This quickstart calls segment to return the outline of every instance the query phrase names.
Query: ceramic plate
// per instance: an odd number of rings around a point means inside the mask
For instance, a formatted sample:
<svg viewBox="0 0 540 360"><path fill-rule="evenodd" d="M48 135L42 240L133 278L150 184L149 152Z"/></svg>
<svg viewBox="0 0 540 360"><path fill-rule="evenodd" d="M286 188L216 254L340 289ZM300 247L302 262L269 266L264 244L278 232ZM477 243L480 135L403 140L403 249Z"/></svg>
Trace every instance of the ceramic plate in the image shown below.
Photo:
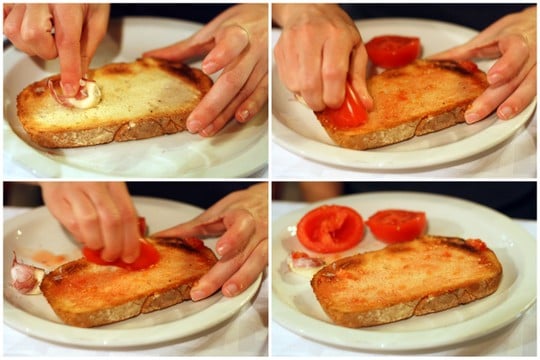
<svg viewBox="0 0 540 360"><path fill-rule="evenodd" d="M15 250L20 261L50 270L53 268L33 261L33 254L43 249L53 254L65 256L69 261L80 257L80 250L76 243L67 235L45 207L41 207L4 222L4 321L7 325L31 336L57 343L80 346L102 348L133 347L159 343L194 336L223 322L235 315L255 294L261 282L261 277L240 295L228 299L219 293L199 302L186 301L168 308L109 325L86 329L65 325L55 314L42 295L29 296L20 294L13 289L10 278L10 268ZM150 230L154 232L188 220L199 214L201 209L185 204L159 199L134 197L138 213L146 217ZM214 251L216 238L204 241Z"/></svg>
<svg viewBox="0 0 540 360"><path fill-rule="evenodd" d="M488 150L508 139L528 122L536 106L536 101L529 105L525 110L510 121L501 120L494 114L482 121L472 125L460 124L445 130L414 138L404 142L376 149L365 151L347 149L336 146L320 125L312 111L293 99L293 95L283 85L279 79L274 62L272 85L272 128L273 140L284 148L305 158L328 164L350 168L375 170L379 169L411 169L444 164L464 159ZM423 47L423 56L428 56L465 42L477 34L474 30L447 23L418 19L375 19L355 22L366 41L377 35L390 34L397 34L420 37ZM493 62L479 62L479 67L486 72ZM274 45L279 35L279 31L273 31Z"/></svg>
<svg viewBox="0 0 540 360"><path fill-rule="evenodd" d="M39 177L90 177L94 178L125 177L150 177L154 178L171 177L243 177L251 175L267 163L268 143L268 114L266 109L258 114L254 119L244 126L232 121L216 137L204 138L187 132L141 140L72 149L45 149L32 142L23 129L16 115L16 96L26 85L60 71L57 61L44 62L34 59L12 47L4 52L4 157L18 164ZM142 17L111 21L109 32L103 41L92 63L92 67L97 67L113 62L134 61L145 51L171 44L189 36L202 27L197 24L176 20ZM189 64L200 68L200 61Z"/></svg>
<svg viewBox="0 0 540 360"><path fill-rule="evenodd" d="M291 272L286 264L287 255L294 250L306 251L300 244L295 235L297 221L310 209L321 204L318 203L283 216L273 223L272 258L272 318L291 331L321 342L344 347L378 351L415 350L451 345L474 339L491 333L516 320L533 304L536 298L536 242L527 231L505 216L489 208L467 201L445 196L405 192L382 192L349 196L333 199L327 203L347 205L357 210L366 218L379 210L394 208L426 211L430 233L435 235L482 239L494 251L503 267L503 277L498 289L495 293L485 298L441 312L412 318L397 322L368 328L352 329L334 325L323 311L312 291L309 278ZM358 246L343 255L379 249L386 245L374 239L369 232Z"/></svg>

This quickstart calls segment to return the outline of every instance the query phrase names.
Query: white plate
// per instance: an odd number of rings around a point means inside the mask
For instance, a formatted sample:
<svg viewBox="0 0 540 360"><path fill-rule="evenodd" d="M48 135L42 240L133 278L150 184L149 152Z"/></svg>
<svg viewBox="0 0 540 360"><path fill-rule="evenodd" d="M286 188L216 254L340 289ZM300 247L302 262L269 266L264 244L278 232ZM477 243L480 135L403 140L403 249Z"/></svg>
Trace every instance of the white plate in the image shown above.
<svg viewBox="0 0 540 360"><path fill-rule="evenodd" d="M334 325L322 310L313 293L308 278L289 271L284 259L293 250L304 250L294 234L297 222L310 209L319 205L319 203L283 216L273 224L272 259L272 318L288 329L301 335L324 343L366 350L416 350L451 345L471 340L488 334L516 320L534 303L536 296L536 242L525 230L505 216L489 208L467 201L450 197L436 195L404 192L381 192L341 197L325 202L352 206L366 218L380 209L397 208L426 211L430 234L468 238L481 238L496 254L503 267L503 278L497 291L488 297L448 310L375 327L359 329L352 329ZM349 254L382 248L384 244L375 240L368 231L366 236L356 248L345 254Z"/></svg>
<svg viewBox="0 0 540 360"><path fill-rule="evenodd" d="M45 62L34 59L12 47L4 52L4 156L19 164L39 177L165 177L244 177L252 174L267 164L268 152L268 110L261 111L249 124L241 125L234 121L230 122L224 130L212 138L205 138L185 132L148 139L80 148L55 150L42 148L31 141L18 120L16 113L16 96L27 85L59 71L58 61ZM153 18L125 18L111 21L109 32L103 41L92 63L92 67L98 67L111 62L133 61L146 51L171 44L189 36L202 27L198 24L177 20ZM200 67L200 60L189 65Z"/></svg>
<svg viewBox="0 0 540 360"><path fill-rule="evenodd" d="M51 270L41 264L32 262L32 253L41 250L46 250L55 254L64 254L71 260L80 257L80 250L73 240L67 235L45 207L40 207L4 223L4 322L11 327L28 335L53 342L71 345L102 348L133 347L159 343L194 336L217 325L233 316L254 296L261 282L261 277L240 295L230 298L225 297L219 292L207 299L197 302L187 301L165 309L146 314L114 324L88 329L79 328L66 325L56 316L42 295L30 296L20 294L11 287L10 272L13 251L17 252L18 260ZM189 205L166 200L138 197L134 197L138 213L146 217L150 230L154 232L188 220L199 214L201 209ZM214 251L216 238L204 241Z"/></svg>
<svg viewBox="0 0 540 360"><path fill-rule="evenodd" d="M445 130L414 138L404 142L372 150L362 151L341 148L334 144L319 123L311 110L294 100L291 92L286 89L279 79L274 61L272 83L272 128L273 140L286 149L306 158L327 164L359 169L411 169L443 164L464 159L488 150L506 140L527 123L536 106L536 100L512 120L508 121L501 120L494 114L482 121L472 125L460 124ZM377 19L356 22L363 38L367 41L376 35L397 34L420 37L423 47L423 56L428 56L465 42L477 33L473 30L448 23L418 19ZM492 62L479 62L479 67L486 72ZM273 32L274 45L279 35L279 31Z"/></svg>

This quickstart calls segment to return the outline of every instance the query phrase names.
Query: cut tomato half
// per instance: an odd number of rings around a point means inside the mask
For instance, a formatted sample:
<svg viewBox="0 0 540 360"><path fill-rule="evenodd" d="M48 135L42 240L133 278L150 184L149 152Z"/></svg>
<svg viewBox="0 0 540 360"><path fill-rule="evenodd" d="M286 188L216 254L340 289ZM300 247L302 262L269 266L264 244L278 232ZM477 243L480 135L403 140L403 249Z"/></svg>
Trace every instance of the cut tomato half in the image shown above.
<svg viewBox="0 0 540 360"><path fill-rule="evenodd" d="M400 67L404 66L414 61L420 54L421 49L420 40L418 37L409 37L394 35L384 35L375 37L365 44L365 47L369 58L375 65L386 69Z"/></svg>
<svg viewBox="0 0 540 360"><path fill-rule="evenodd" d="M378 211L367 220L366 224L377 239L389 243L393 243L413 240L421 235L425 232L427 225L427 220L424 212L390 209L386 210Z"/></svg>
<svg viewBox="0 0 540 360"><path fill-rule="evenodd" d="M327 253L338 252L350 249L356 245L362 240L364 233L364 223L360 214L353 209L345 206L335 205L324 205L310 211L303 216L297 226L297 236L300 242L308 249L320 253Z"/></svg>
<svg viewBox="0 0 540 360"><path fill-rule="evenodd" d="M140 256L132 263L127 263L120 259L118 259L112 262L108 262L102 259L101 254L101 249L95 250L85 247L82 251L85 258L89 261L96 264L101 265L117 266L129 270L139 270L147 268L158 262L160 257L159 253L152 244L143 239L140 239Z"/></svg>
<svg viewBox="0 0 540 360"><path fill-rule="evenodd" d="M331 126L337 129L346 129L361 126L367 122L367 110L348 81L346 87L345 99L341 106L337 109L327 108L322 112L322 118L329 122Z"/></svg>
<svg viewBox="0 0 540 360"><path fill-rule="evenodd" d="M83 256L90 262L100 265L107 265L120 267L129 270L139 270L147 268L158 262L160 257L158 252L153 245L144 239L148 229L145 218L140 216L138 219L138 226L141 237L140 242L140 256L132 263L127 263L119 259L112 262L105 261L101 256L102 249L91 249L85 246L82 250Z"/></svg>

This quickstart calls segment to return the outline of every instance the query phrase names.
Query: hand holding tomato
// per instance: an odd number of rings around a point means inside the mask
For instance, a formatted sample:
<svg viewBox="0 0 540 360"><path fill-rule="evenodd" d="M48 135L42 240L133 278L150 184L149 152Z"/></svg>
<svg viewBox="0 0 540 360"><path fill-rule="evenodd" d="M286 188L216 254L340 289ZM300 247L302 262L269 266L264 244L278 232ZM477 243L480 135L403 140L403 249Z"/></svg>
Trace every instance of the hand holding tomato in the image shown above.
<svg viewBox="0 0 540 360"><path fill-rule="evenodd" d="M348 79L358 94L360 101L369 110L372 106L372 100L368 93L365 82L366 75L367 55L359 32L351 18L337 4L273 4L272 11L274 21L282 27L282 33L274 49L274 53L280 79L289 90L301 96L310 108L318 112L328 107L335 109L341 106L345 98L346 90L345 85Z"/></svg>
<svg viewBox="0 0 540 360"><path fill-rule="evenodd" d="M221 287L224 296L235 296L245 290L250 284L254 282L267 265L268 259L268 187L266 183L261 183L244 190L233 192L222 199L192 220L152 235L160 237L180 237L184 238L221 236L216 245L216 251L220 257L216 265L205 275L201 278L196 286L191 291L192 300L198 300L208 297Z"/></svg>
<svg viewBox="0 0 540 360"><path fill-rule="evenodd" d="M80 242L89 248L98 251L103 260L110 262L120 259L127 263L132 263L139 257L140 249L139 241L140 237L139 226L139 219L126 185L119 182L41 182L43 200L53 216Z"/></svg>
<svg viewBox="0 0 540 360"><path fill-rule="evenodd" d="M490 85L488 89L474 101L472 105L465 113L465 118L468 123L473 123L486 117L496 109L498 117L502 119L510 119L522 111L536 96L537 48L536 13L536 7L531 7L520 12L508 15L495 22L484 30L478 35L466 43L433 56L439 59L447 58L459 60L470 59L498 59L487 73L487 79Z"/></svg>

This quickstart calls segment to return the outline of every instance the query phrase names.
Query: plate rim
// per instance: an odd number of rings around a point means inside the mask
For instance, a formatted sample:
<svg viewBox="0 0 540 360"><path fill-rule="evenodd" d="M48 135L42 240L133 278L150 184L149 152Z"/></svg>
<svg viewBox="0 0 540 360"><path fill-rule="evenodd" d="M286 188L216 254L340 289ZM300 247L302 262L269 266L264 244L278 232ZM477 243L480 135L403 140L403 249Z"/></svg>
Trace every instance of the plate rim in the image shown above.
<svg viewBox="0 0 540 360"><path fill-rule="evenodd" d="M507 121L499 119L495 114L489 115L494 122L486 128L458 141L436 147L422 149L390 152L378 151L374 149L365 151L342 148L336 145L323 143L303 136L287 126L277 117L272 104L271 115L272 141L287 150L308 160L332 166L337 166L355 170L416 170L437 167L452 163L464 163L469 159L499 146L512 137L531 120L535 109L537 101L536 97L516 118ZM473 35L479 32L475 30L458 24L429 19L411 18L398 18L383 18L359 20L355 21L356 26L366 26L387 22L398 25L415 25L419 23L441 27L456 29ZM272 82L281 83L275 70L275 60L272 56ZM278 29L273 31L274 45L282 31ZM478 136L482 141L478 142ZM302 146L298 146L299 141Z"/></svg>
<svg viewBox="0 0 540 360"><path fill-rule="evenodd" d="M515 300L511 305L499 305L487 312L466 320L465 322L455 323L439 328L404 332L394 331L391 335L406 335L400 342L382 341L384 333L370 331L369 328L349 329L311 317L293 308L282 300L281 295L277 293L276 283L272 281L272 319L289 331L321 343L350 349L380 351L387 352L420 350L442 348L480 338L503 328L520 318L536 301L536 291L528 290L525 283L529 277L534 276L536 264L528 266L530 273L524 274L522 270L514 283L519 283L520 289L526 295L530 292L530 297L512 296ZM505 222L504 227L511 227L511 232L521 234L525 247L529 246L535 248L536 245L532 236L509 217L487 206L468 200L448 195L409 191L376 191L347 195L308 204L304 207L289 212L280 216L272 223L273 237L272 254L277 253L275 249L282 246L277 236L289 220L300 216L311 209L329 202L348 205L352 202L366 201L366 198L397 197L420 198L424 201L434 201L438 199L440 203L451 201L454 207L459 204L474 207L475 211L485 216L493 216L497 219ZM464 324L482 320L490 318L489 326L481 332L474 333L474 327L461 329ZM275 258L272 262L272 276L279 276L279 260ZM313 333L306 329L322 328L328 330L323 333L317 332ZM505 313L506 308L518 309L511 316ZM355 333L357 342L351 341L350 333ZM460 329L449 335L448 329ZM506 315L502 321L499 315ZM299 326L298 322L302 322L306 325ZM376 337L379 343L374 343ZM364 340L371 339L371 343Z"/></svg>
<svg viewBox="0 0 540 360"><path fill-rule="evenodd" d="M47 320L20 309L3 296L3 322L12 328L26 335L52 343L74 346L104 349L125 348L135 348L148 345L158 344L173 340L180 340L198 335L230 319L242 309L257 293L262 282L262 273L257 278L244 292L234 297L225 297L219 291L210 297L219 298L216 302L200 312L181 319L159 324L153 324L142 327L124 329L92 328L80 328ZM168 209L175 208L184 211L188 211L191 217L204 210L191 204L169 199L141 196L132 196L136 207L142 205L160 206ZM45 206L40 206L4 221L4 235L9 228L14 228L37 218L49 217L51 221L56 221ZM209 317L205 314L204 318L206 321L195 322L186 320L192 316L196 317L210 308L217 316ZM181 326L183 322L189 322L189 326ZM4 251L4 260L8 256Z"/></svg>
<svg viewBox="0 0 540 360"><path fill-rule="evenodd" d="M28 154L23 160L16 158L4 145L4 163L7 157L12 158L12 162L37 177L56 178L81 178L90 176L94 178L106 179L131 178L156 178L153 174L128 175L117 172L109 172L97 171L58 161L48 156L38 149L21 139L12 128L9 121L6 117L6 109L4 108L3 121L4 119L3 138L4 143L10 141L17 148L23 146ZM252 143L248 151L238 151L235 156L211 167L190 170L186 172L179 171L165 176L159 174L158 178L173 178L177 177L194 178L243 178L254 175L269 163L269 143L270 119L268 105L255 116L260 116L261 126L265 128L259 136L256 142ZM109 30L112 25L116 26L120 25L122 29L126 26L150 25L146 21L151 21L152 26L181 26L186 27L188 31L196 31L205 25L187 20L163 17L143 16L127 16L110 19ZM28 57L27 55L17 50L14 46L10 46L3 54L4 64L3 70L5 78L6 73L19 59ZM55 166L54 173L59 175L52 176L42 169L31 164L42 161ZM242 168L235 169L234 164L240 164ZM13 139L6 139L6 135Z"/></svg>

